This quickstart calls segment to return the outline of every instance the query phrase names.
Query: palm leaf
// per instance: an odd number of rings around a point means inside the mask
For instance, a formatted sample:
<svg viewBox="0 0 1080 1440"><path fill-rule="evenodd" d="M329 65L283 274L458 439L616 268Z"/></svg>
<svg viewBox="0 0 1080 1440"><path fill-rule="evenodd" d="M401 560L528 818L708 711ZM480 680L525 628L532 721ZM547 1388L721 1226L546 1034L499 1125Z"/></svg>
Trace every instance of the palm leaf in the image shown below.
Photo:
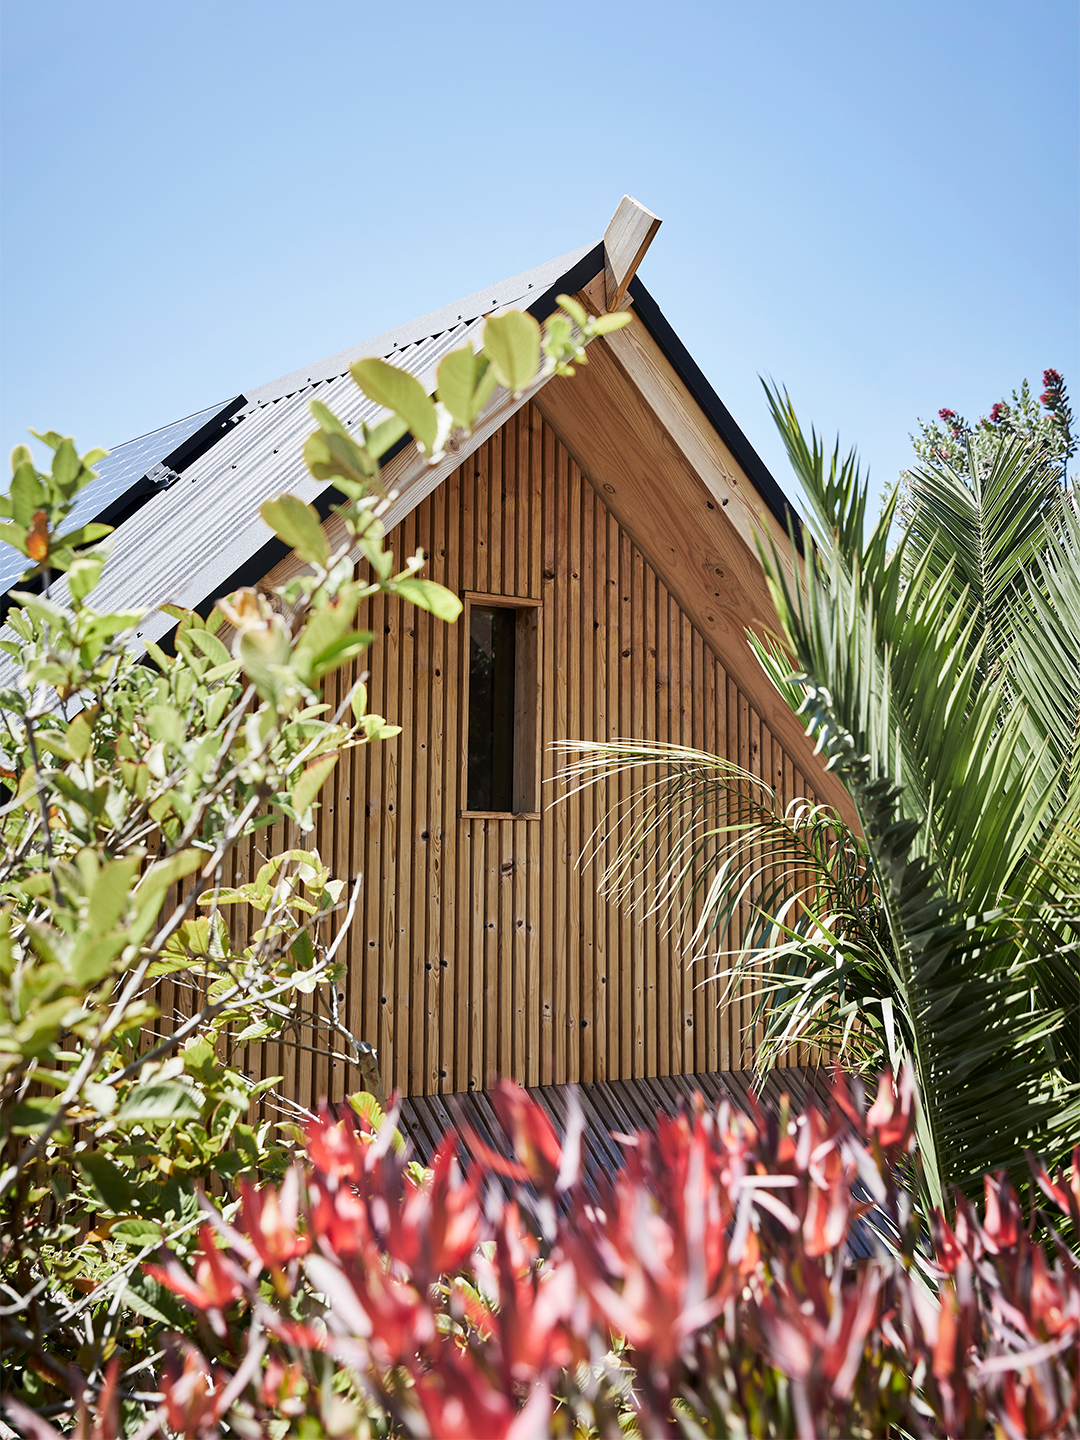
<svg viewBox="0 0 1080 1440"><path fill-rule="evenodd" d="M822 525L823 550L807 554L801 588L790 590L775 552L763 554L786 644L797 662L796 680L804 688L803 716L855 800L889 922L901 977L900 1000L911 1027L925 1106L924 1158L938 1182L970 1183L986 1165L1015 1164L1026 1145L1052 1134L1064 1114L1077 1123L1075 1094L1062 1104L1061 1075L1049 1041L1066 1021L1063 1010L1032 1002L1032 962L1004 898L1053 806L1055 787L1013 763L1024 714L1012 704L1003 680L986 685L981 670L986 640L973 637L977 619L956 605L954 572L908 554L906 537L891 557L884 553L879 526L859 552L845 520L856 507L847 498L830 543ZM830 494L820 446L805 444L793 413L777 399L778 422L793 457L806 457L799 476L826 521ZM902 595L896 584L897 569L906 577Z"/></svg>
<svg viewBox="0 0 1080 1440"><path fill-rule="evenodd" d="M602 825L608 890L682 926L695 957L732 958L728 980L752 986L766 1019L766 1061L797 1039L825 1037L870 1055L912 1053L921 1085L920 1139L931 1198L939 1202L949 1182L972 1188L987 1168L1018 1166L1026 1146L1053 1150L1080 1122L1076 1072L1077 946L1080 929L1080 828L1073 795L1079 684L1069 663L1080 632L1076 529L1053 527L1040 502L1010 503L1009 485L1031 486L1029 457L1015 452L981 470L978 503L953 495L955 513L966 516L965 555L949 555L947 542L908 532L890 548L895 495L866 537L867 490L856 459L804 436L787 395L769 394L777 425L812 507L804 561L792 536L792 562L803 583L789 587L775 549L761 551L782 630L774 641L753 641L760 660L846 785L857 807L864 843L840 835L837 821L781 812L768 787L714 757L629 744L583 751L576 777L639 771L616 822ZM1028 605L1024 642L998 649L1005 602ZM860 896L829 858L857 852ZM979 562L978 594L964 570ZM1043 700L1027 703L1039 684Z"/></svg>
<svg viewBox="0 0 1080 1440"><path fill-rule="evenodd" d="M906 512L909 556L929 556L930 572L936 577L949 574L954 600L975 623L974 637L985 640L985 661L991 671L1001 662L1010 641L1012 610L1018 590L1025 588L1025 572L1045 546L1047 521L1061 492L1058 469L1044 449L1032 447L1020 438L1006 440L979 432L968 438L966 475L944 460L923 464L909 473Z"/></svg>
<svg viewBox="0 0 1080 1440"><path fill-rule="evenodd" d="M754 1020L766 1031L754 1063L762 1071L802 1044L862 1066L881 1065L884 1029L880 1014L866 1018L895 988L887 973L892 957L864 848L831 809L799 799L785 807L767 783L720 757L663 742L616 741L611 743L567 742L558 747L570 760L561 774L572 792L602 784L617 791L620 777L631 779L622 800L600 808L604 816L585 848L582 861L598 870L601 893L680 934L689 963L716 985L720 1005L736 992L757 1002Z"/></svg>

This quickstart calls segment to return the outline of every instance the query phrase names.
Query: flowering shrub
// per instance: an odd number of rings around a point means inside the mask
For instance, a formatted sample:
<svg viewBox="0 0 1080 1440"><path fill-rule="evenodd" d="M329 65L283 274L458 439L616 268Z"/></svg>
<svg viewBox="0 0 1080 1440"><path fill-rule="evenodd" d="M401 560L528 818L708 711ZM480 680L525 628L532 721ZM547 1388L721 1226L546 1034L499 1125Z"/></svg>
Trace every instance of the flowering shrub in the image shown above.
<svg viewBox="0 0 1080 1440"><path fill-rule="evenodd" d="M988 413L972 423L951 407L939 408L937 420L918 421L918 433L910 436L915 454L920 462L931 463L944 460L960 475L968 475L971 462L969 442L1020 439L1031 449L1043 452L1059 473L1062 485L1066 480L1069 462L1076 451L1075 421L1063 375L1053 367L1043 370L1043 389L1036 399L1027 380L1011 392L1011 400L1003 398L993 403Z"/></svg>
<svg viewBox="0 0 1080 1440"><path fill-rule="evenodd" d="M161 1403L141 1434L216 1435L223 1420L238 1434L514 1437L625 1432L719 1435L882 1436L898 1425L914 1435L1076 1436L1080 1373L1080 1262L1053 1228L1054 1210L1080 1225L1080 1155L1066 1177L1031 1163L1047 1208L1039 1214L1048 1243L1038 1244L1004 1176L987 1176L982 1217L962 1198L921 1237L903 1180L913 1165L914 1086L908 1073L897 1088L886 1073L873 1104L838 1075L828 1106L793 1115L785 1099L775 1116L695 1109L631 1139L621 1173L600 1179L600 1204L585 1196L580 1126L572 1118L562 1145L544 1112L521 1090L503 1083L492 1097L517 1156L509 1162L465 1135L475 1159L463 1175L449 1135L424 1173L397 1152L392 1125L320 1117L309 1126L307 1160L277 1184L247 1186L231 1224L209 1206L192 1269L167 1254L148 1271L196 1313L196 1338L176 1341L160 1374ZM103 1410L96 1435L117 1433Z"/></svg>

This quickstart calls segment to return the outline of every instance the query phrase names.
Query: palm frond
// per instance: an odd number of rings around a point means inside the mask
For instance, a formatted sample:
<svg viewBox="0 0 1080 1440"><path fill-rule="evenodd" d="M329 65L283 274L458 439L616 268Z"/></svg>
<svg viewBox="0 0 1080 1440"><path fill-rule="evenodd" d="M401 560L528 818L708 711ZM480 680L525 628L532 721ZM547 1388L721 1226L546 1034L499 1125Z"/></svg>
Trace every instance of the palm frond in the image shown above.
<svg viewBox="0 0 1080 1440"><path fill-rule="evenodd" d="M903 540L892 557L883 556L872 535L859 557L840 541L806 556L802 587L789 588L776 555L762 552L786 642L797 661L803 716L855 800L891 930L901 978L900 1001L910 1023L925 1105L924 1157L941 1182L967 1183L989 1164L1015 1163L1025 1145L1051 1132L1062 1114L1079 1117L1074 1093L1063 1106L1062 1076L1049 1041L1065 1024L1065 1012L1033 1000L1032 965L1006 901L1009 883L1023 868L1032 842L1053 810L1054 786L1012 764L1023 716L1010 700L1003 678L988 685L979 678L985 643L972 637L976 620L956 606L952 569L936 573L927 556L909 560ZM817 461L807 489L826 497L828 484ZM923 785L907 785L914 761ZM906 578L901 596L896 584L897 566ZM791 413L781 423L796 431L798 423ZM798 453L797 434L787 448Z"/></svg>
<svg viewBox="0 0 1080 1440"><path fill-rule="evenodd" d="M561 774L570 794L603 783L611 795L622 776L630 778L623 797L608 806L581 859L597 868L600 892L680 935L687 962L715 986L718 1005L735 993L756 1002L754 1021L765 1028L755 1063L762 1072L799 1044L865 1068L888 1059L879 1007L893 992L888 935L865 849L831 808L796 798L786 806L765 782L718 756L660 742L615 741L610 743L567 742L557 747L569 759Z"/></svg>
<svg viewBox="0 0 1080 1440"><path fill-rule="evenodd" d="M968 438L966 475L943 459L920 465L908 474L907 536L909 556L927 556L931 574L936 578L949 574L954 601L974 623L973 635L984 642L984 658L989 671L1002 661L1011 633L1011 612L1018 590L1024 587L1026 569L1033 564L1045 545L1048 520L1061 493L1059 470L1044 449L1032 447L1019 437L1005 443L998 437L977 433Z"/></svg>
<svg viewBox="0 0 1080 1440"><path fill-rule="evenodd" d="M1080 795L1080 518L1075 497L1064 495L1047 523L1045 543L1029 567L1009 609L1010 642L1005 661L1015 693L1029 709L1036 731L1032 750L1045 746L1044 773L1061 772L1062 804Z"/></svg>
<svg viewBox="0 0 1080 1440"><path fill-rule="evenodd" d="M971 456L976 483L926 470L923 521L889 546L896 496L867 531L867 488L856 459L803 434L787 395L769 390L774 417L812 509L804 557L790 537L797 584L789 584L775 548L759 545L782 631L773 642L752 641L760 661L849 789L863 832L857 840L834 817L805 805L785 810L767 786L716 756L632 742L578 747L567 777L578 786L618 775L622 804L602 823L593 854L613 855L602 876L607 891L681 928L689 953L755 997L765 1028L765 1064L797 1040L823 1039L858 1056L914 1056L921 1088L920 1139L931 1198L938 1203L950 1182L972 1188L988 1168L1018 1168L1026 1146L1052 1150L1080 1127L1080 1062L1076 1040L1080 983L1080 808L1075 804L1080 702L1080 528L1073 509L1063 519L1031 454L1005 446L997 456Z"/></svg>

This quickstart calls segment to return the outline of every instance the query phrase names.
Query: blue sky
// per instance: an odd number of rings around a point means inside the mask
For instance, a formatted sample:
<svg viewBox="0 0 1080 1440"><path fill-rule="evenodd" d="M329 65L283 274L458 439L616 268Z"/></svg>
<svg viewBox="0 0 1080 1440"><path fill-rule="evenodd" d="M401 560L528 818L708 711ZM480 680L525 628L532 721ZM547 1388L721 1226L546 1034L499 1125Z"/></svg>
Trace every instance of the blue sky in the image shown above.
<svg viewBox="0 0 1080 1440"><path fill-rule="evenodd" d="M309 7L266 1L5 0L3 7L2 434L4 453L32 426L73 433L81 446L120 443L599 236L624 190L664 217L641 274L686 344L786 489L792 484L756 377L767 374L789 387L802 419L857 446L880 486L909 458L908 432L946 403L974 418L1014 385L1055 365L1080 399L1080 201L1077 160L1078 12L1074 0L743 3L376 4L331 0Z"/></svg>

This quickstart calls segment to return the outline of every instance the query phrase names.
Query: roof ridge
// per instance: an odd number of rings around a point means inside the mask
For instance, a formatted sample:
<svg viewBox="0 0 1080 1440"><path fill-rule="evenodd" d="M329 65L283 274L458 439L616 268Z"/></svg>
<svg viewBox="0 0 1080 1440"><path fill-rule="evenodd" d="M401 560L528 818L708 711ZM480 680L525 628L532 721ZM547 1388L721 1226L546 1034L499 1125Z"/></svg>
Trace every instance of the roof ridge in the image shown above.
<svg viewBox="0 0 1080 1440"><path fill-rule="evenodd" d="M596 247L595 242L578 248L463 297L404 324L365 340L305 367L301 367L273 381L243 392L250 406L264 405L312 384L344 374L355 360L372 356L385 357L465 322L522 300L532 292L539 296Z"/></svg>

